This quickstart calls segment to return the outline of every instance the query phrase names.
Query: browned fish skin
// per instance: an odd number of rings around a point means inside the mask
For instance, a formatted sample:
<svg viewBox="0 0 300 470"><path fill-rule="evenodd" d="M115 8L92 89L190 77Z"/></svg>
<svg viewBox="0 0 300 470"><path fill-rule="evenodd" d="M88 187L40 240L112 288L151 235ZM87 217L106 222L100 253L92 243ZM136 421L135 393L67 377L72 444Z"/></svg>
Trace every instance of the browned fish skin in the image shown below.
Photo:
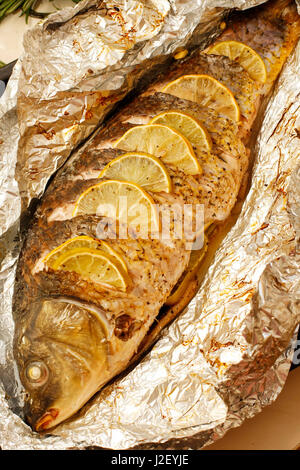
<svg viewBox="0 0 300 470"><path fill-rule="evenodd" d="M197 51L189 58L174 63L167 75L162 76L142 94L121 110L69 161L53 180L37 211L22 251L17 272L14 313L16 322L15 353L22 381L29 395L26 412L31 426L40 430L52 427L75 413L93 394L118 373L125 369L189 261L190 252L186 250L184 240L173 240L173 244L162 240L137 240L133 233L127 240L110 239L109 243L124 259L128 268L130 281L126 293L114 290L82 280L78 274L62 271L46 270L40 261L46 254L67 240L78 235L98 236L97 227L102 218L95 216L72 217L75 202L83 191L98 182L97 175L110 160L125 152L112 148L112 143L128 129L138 124L147 123L154 116L166 110L180 110L193 115L203 123L211 134L213 145L211 152L198 154L203 171L202 175L188 176L173 168L168 168L174 188L172 193L150 194L157 203L167 204L180 203L204 204L206 223L226 220L235 203L244 173L247 169L249 156L248 143L261 100L270 89L299 34L299 23L295 6L286 7L287 2L278 1L258 10L259 14L243 15L220 37L240 40L248 44L268 59L268 82L263 86L257 85L239 65L224 57L207 55ZM204 73L212 75L232 90L241 108L242 118L239 126L212 110L161 92L164 84L182 75L192 73ZM30 384L26 374L27 366L32 362L40 362L47 365L47 381L40 387ZM108 230L114 234L112 225Z"/></svg>
<svg viewBox="0 0 300 470"><path fill-rule="evenodd" d="M97 176L106 164L112 159L124 152L106 147L111 145L112 141L117 139L127 130L136 124L147 123L154 116L163 111L175 109L188 112L202 121L211 134L214 145L211 153L198 155L204 173L199 177L188 176L178 171L175 172L169 169L173 181L175 195L179 196L184 203L202 203L205 207L205 214L208 223L212 220L223 220L227 217L229 208L234 205L239 187L241 176L247 168L247 152L242 142L236 135L238 131L237 125L225 118L218 117L214 111L201 107L194 103L161 93L153 93L155 95L138 98L112 120L109 126L99 133L94 142L95 147L91 149L92 159L88 148L84 151L83 164L75 160L58 179L57 185L53 186L49 196L41 208L41 212L51 218L53 197L55 201L54 205L57 207L57 187L65 184L65 180L70 181L70 193L66 190L63 196L64 203L74 203L81 192L96 181L91 179ZM88 182L82 183L81 178L89 178ZM80 178L74 185L72 180ZM95 158L95 152L99 152L98 158Z"/></svg>

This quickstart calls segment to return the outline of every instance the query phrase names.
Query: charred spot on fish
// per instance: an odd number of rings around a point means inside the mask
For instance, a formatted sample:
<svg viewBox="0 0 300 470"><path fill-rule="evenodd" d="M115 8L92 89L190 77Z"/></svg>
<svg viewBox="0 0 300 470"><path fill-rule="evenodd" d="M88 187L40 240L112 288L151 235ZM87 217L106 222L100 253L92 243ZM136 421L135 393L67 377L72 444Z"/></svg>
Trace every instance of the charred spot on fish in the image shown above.
<svg viewBox="0 0 300 470"><path fill-rule="evenodd" d="M142 325L142 322L133 319L130 315L126 314L124 314L116 318L115 322L115 326L114 333L116 337L123 341L127 341L133 336L135 332L139 330Z"/></svg>

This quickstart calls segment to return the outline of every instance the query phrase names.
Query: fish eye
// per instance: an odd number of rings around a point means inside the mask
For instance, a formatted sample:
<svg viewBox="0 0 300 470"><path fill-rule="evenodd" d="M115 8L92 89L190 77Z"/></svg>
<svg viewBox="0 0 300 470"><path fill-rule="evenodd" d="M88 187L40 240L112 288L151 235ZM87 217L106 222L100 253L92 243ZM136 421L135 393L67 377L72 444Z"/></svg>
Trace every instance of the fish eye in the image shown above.
<svg viewBox="0 0 300 470"><path fill-rule="evenodd" d="M49 376L49 372L47 367L44 362L39 361L36 361L29 363L26 368L26 377L30 384L36 386L40 386L44 385L47 381Z"/></svg>

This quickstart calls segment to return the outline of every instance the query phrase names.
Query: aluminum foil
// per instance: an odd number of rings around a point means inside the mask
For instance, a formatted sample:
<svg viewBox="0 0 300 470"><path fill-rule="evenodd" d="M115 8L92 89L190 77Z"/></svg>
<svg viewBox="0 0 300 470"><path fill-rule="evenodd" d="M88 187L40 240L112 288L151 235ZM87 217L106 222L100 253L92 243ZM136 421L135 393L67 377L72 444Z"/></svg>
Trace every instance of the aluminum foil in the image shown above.
<svg viewBox="0 0 300 470"><path fill-rule="evenodd" d="M60 449L93 446L120 449L136 447L177 448L199 448L219 438L227 431L275 400L286 380L293 352L293 338L299 322L300 281L298 248L300 172L299 168L300 90L299 70L300 44L286 65L267 108L257 144L251 188L238 221L222 243L198 293L186 310L163 334L150 353L130 372L99 393L81 412L77 418L61 425L50 434L41 436L33 432L18 416L23 400L11 348L14 327L11 310L16 262L19 254L24 212L34 198L40 198L50 176L63 164L74 148L90 135L116 103L158 66L163 66L175 50L192 42L203 46L219 32L219 24L231 8L247 8L264 2L245 0L184 1L176 0L98 2L87 0L74 7L56 13L25 35L23 56L18 63L0 104L0 261L0 379L0 446L4 449ZM147 59L147 68L139 65Z"/></svg>

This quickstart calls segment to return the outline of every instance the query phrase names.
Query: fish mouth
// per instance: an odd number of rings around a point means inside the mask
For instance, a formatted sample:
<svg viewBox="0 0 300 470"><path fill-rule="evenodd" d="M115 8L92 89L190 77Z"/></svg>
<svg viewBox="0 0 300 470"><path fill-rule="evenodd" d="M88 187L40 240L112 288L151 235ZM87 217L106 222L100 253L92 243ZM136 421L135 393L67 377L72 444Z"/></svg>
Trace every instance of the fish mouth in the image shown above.
<svg viewBox="0 0 300 470"><path fill-rule="evenodd" d="M51 408L39 419L35 425L35 431L40 432L50 428L54 426L54 422L58 416L59 414L59 410L55 408Z"/></svg>

